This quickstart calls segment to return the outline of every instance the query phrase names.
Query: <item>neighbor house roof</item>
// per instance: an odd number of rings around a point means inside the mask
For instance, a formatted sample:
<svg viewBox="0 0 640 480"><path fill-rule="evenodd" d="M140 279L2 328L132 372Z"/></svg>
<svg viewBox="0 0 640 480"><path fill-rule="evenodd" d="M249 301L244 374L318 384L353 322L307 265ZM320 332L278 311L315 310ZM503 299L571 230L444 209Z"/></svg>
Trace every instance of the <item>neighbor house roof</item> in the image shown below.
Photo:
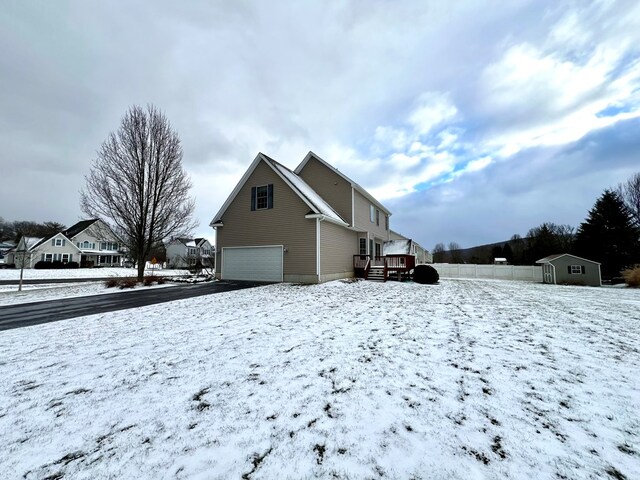
<svg viewBox="0 0 640 480"><path fill-rule="evenodd" d="M561 254L555 254L548 256L536 261L536 263L542 264L547 263L551 263L555 260L561 257L567 256L575 258L584 261L600 265L600 262L598 262L580 257L570 254L565 253Z"/></svg>
<svg viewBox="0 0 640 480"><path fill-rule="evenodd" d="M223 205L210 224L212 226L220 226L224 213L260 162L264 162L269 167L297 194L299 198L309 206L311 210L310 215L319 215L333 222L345 226L349 226L332 207L301 178L294 172L263 153L259 153Z"/></svg>
<svg viewBox="0 0 640 480"><path fill-rule="evenodd" d="M27 251L30 251L44 242L48 238L44 237L23 237L26 247ZM50 238L52 237L47 237Z"/></svg>
<svg viewBox="0 0 640 480"><path fill-rule="evenodd" d="M78 222L72 226L62 232L67 238L71 239L79 234L98 221L98 219L92 219L88 220L85 220Z"/></svg>
<svg viewBox="0 0 640 480"><path fill-rule="evenodd" d="M294 171L297 176L300 173L304 167L311 158L315 159L344 179L346 181L356 190L371 202L377 206L387 214L391 216L391 212L361 186L357 183L318 156L314 152L310 151Z"/></svg>

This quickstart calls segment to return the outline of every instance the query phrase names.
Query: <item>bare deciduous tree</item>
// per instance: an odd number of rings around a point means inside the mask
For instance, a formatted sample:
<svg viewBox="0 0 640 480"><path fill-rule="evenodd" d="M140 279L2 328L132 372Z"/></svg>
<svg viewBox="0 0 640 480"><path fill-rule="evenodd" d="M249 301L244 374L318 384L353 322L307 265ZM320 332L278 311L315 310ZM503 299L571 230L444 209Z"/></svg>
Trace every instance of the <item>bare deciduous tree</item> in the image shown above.
<svg viewBox="0 0 640 480"><path fill-rule="evenodd" d="M81 193L81 210L92 218L99 218L109 226L120 242L128 248L131 257L136 260L138 281L143 279L146 258L154 245L171 236L186 236L197 225L191 220L195 204L189 193L191 182L182 165L182 149L180 139L163 113L150 104L146 110L138 106L131 107L125 115L117 132L111 134L101 145Z"/></svg>
<svg viewBox="0 0 640 480"><path fill-rule="evenodd" d="M630 210L633 216L636 226L640 226L640 172L631 176L625 183L619 184L617 192Z"/></svg>

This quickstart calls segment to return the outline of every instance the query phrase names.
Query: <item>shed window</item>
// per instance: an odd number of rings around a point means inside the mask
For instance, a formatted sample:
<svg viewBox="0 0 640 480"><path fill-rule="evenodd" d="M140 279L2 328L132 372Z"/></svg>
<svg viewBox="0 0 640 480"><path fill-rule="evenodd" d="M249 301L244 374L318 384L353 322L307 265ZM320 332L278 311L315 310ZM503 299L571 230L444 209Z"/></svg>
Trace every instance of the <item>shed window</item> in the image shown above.
<svg viewBox="0 0 640 480"><path fill-rule="evenodd" d="M273 184L269 184L261 186L252 187L251 192L251 211L269 209L273 208Z"/></svg>
<svg viewBox="0 0 640 480"><path fill-rule="evenodd" d="M580 265L571 265L569 266L568 267L568 273L571 274L585 274L585 267Z"/></svg>

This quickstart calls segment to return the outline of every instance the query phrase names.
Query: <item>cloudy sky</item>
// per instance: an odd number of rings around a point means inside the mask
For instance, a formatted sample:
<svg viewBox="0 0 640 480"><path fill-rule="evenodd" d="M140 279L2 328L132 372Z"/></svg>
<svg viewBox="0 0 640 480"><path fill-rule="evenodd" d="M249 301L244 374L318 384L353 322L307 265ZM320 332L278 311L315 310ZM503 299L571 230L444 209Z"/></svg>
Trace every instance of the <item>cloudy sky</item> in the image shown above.
<svg viewBox="0 0 640 480"><path fill-rule="evenodd" d="M392 227L431 249L435 243L455 241L465 247L507 239L545 221L578 226L602 191L640 170L640 4L636 1L383 1L289 2L257 1L54 1L7 0L0 12L0 216L7 220L58 221L69 225L81 218L79 192L101 142L116 129L129 105L152 103L164 111L183 141L185 167L193 182L199 235L214 237L208 224L259 150L293 169L311 149L370 191L393 211Z"/></svg>

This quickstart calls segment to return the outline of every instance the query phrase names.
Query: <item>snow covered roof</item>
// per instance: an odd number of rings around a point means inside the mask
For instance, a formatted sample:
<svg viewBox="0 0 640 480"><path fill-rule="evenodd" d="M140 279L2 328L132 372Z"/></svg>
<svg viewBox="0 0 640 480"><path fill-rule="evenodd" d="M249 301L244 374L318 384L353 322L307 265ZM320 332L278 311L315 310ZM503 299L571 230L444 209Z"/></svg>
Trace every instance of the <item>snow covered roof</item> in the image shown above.
<svg viewBox="0 0 640 480"><path fill-rule="evenodd" d="M296 175L300 173L308 161L312 158L314 158L341 177L366 198L382 210L389 215L391 215L390 211L356 182L325 161L313 152L311 150L294 171Z"/></svg>
<svg viewBox="0 0 640 480"><path fill-rule="evenodd" d="M324 199L316 192L301 178L292 171L267 156L268 161L277 169L294 188L301 197L305 198L315 212L326 216L338 222L346 224L339 214L334 211Z"/></svg>
<svg viewBox="0 0 640 480"><path fill-rule="evenodd" d="M45 240L45 238L41 237L23 237L25 244L27 250L31 250Z"/></svg>
<svg viewBox="0 0 640 480"><path fill-rule="evenodd" d="M263 162L271 168L284 182L288 184L295 193L310 207L312 214L322 215L327 219L341 225L348 226L348 223L343 220L319 194L294 172L262 153L258 153L254 161L223 205L218 213L214 217L209 225L214 227L222 225L222 218L224 213L260 162Z"/></svg>
<svg viewBox="0 0 640 480"><path fill-rule="evenodd" d="M591 263L600 265L600 262L596 262L592 260L587 259L570 254L565 253L563 254L555 254L548 256L536 261L536 263L540 264L544 264L551 263L555 260L561 257L567 256L572 257L579 260L585 261Z"/></svg>
<svg viewBox="0 0 640 480"><path fill-rule="evenodd" d="M405 240L393 240L384 242L383 247L383 255L394 255L411 254L411 245L412 241L409 239Z"/></svg>

